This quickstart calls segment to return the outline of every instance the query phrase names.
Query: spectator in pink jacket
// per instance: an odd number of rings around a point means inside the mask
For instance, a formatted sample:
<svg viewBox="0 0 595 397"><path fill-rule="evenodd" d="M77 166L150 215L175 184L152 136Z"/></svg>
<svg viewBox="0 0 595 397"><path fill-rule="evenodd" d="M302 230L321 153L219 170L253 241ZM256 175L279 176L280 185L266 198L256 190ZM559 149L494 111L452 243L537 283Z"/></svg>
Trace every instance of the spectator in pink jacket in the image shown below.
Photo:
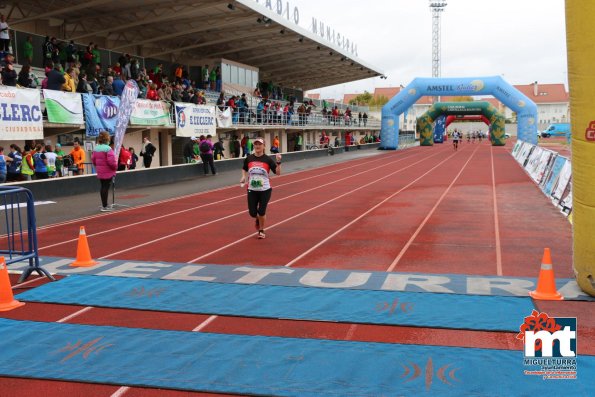
<svg viewBox="0 0 595 397"><path fill-rule="evenodd" d="M99 134L97 144L92 155L92 162L96 170L96 173L101 185L100 191L100 195L102 203L101 212L108 212L114 210L107 204L109 189L113 177L116 173L117 163L114 151L109 145L110 139L109 133L104 131Z"/></svg>

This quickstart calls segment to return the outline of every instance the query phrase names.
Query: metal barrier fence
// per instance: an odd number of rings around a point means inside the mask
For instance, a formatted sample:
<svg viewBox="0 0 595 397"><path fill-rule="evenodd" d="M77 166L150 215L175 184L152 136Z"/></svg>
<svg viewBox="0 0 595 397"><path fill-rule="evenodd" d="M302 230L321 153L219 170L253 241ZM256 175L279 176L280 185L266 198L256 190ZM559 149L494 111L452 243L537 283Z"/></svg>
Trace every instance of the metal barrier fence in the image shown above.
<svg viewBox="0 0 595 397"><path fill-rule="evenodd" d="M0 211L4 212L3 216L4 220L0 225L2 234L0 237L0 254L4 255L6 260L7 265L13 263L29 259L29 266L21 275L18 281L20 283L25 280L35 271L41 276L45 276L54 281L54 277L39 265L38 247L36 233L36 223L33 194L29 190L21 187L13 186L0 186Z"/></svg>

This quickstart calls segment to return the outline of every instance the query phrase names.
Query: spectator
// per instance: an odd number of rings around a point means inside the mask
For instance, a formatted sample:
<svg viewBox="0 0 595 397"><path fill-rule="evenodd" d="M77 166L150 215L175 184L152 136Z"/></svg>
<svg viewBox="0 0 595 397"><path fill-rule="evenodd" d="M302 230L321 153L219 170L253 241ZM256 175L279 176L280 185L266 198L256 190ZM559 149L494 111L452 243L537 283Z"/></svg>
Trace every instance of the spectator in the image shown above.
<svg viewBox="0 0 595 397"><path fill-rule="evenodd" d="M234 144L233 157L237 158L241 157L240 156L241 145L238 137L234 135L233 140Z"/></svg>
<svg viewBox="0 0 595 397"><path fill-rule="evenodd" d="M31 65L33 60L33 51L32 36L27 36L26 40L23 44L23 64L26 65Z"/></svg>
<svg viewBox="0 0 595 397"><path fill-rule="evenodd" d="M74 45L74 41L71 40L65 49L67 66L70 67L74 67L78 59L77 49L75 43Z"/></svg>
<svg viewBox="0 0 595 397"><path fill-rule="evenodd" d="M131 163L132 154L122 145L120 151L119 155L117 171L124 171L128 169Z"/></svg>
<svg viewBox="0 0 595 397"><path fill-rule="evenodd" d="M141 157L143 157L143 164L145 168L150 168L152 161L152 159L157 149L156 148L150 141L148 137L144 137L143 140L143 149L140 154Z"/></svg>
<svg viewBox="0 0 595 397"><path fill-rule="evenodd" d="M1 70L0 75L1 73L2 84L7 86L11 86L16 87L17 83L17 74L12 63L13 58L11 54L7 54L4 61L4 65Z"/></svg>
<svg viewBox="0 0 595 397"><path fill-rule="evenodd" d="M21 167L22 157L20 148L14 144L10 144L10 153L4 158L8 162L7 167L7 182L19 181L21 178Z"/></svg>
<svg viewBox="0 0 595 397"><path fill-rule="evenodd" d="M55 146L56 162L56 170L57 176L61 177L64 176L64 158L66 155L62 148L61 144L58 142Z"/></svg>
<svg viewBox="0 0 595 397"><path fill-rule="evenodd" d="M193 136L192 136L189 141L185 144L183 148L183 152L185 163L192 163L196 161L194 146L197 145L197 137Z"/></svg>
<svg viewBox="0 0 595 397"><path fill-rule="evenodd" d="M9 52L10 42L9 30L9 26L6 20L6 18L4 14L0 14L0 51L5 52L5 53Z"/></svg>
<svg viewBox="0 0 595 397"><path fill-rule="evenodd" d="M18 75L17 83L22 87L29 88L36 88L39 83L36 76L30 72L30 66L26 63L21 69Z"/></svg>
<svg viewBox="0 0 595 397"><path fill-rule="evenodd" d="M216 71L216 86L215 90L218 92L220 92L222 88L222 77L221 70L220 66L217 66Z"/></svg>
<svg viewBox="0 0 595 397"><path fill-rule="evenodd" d="M114 77L112 76L107 76L105 86L104 84L103 93L105 95L114 96L115 94L113 85L114 79Z"/></svg>
<svg viewBox="0 0 595 397"><path fill-rule="evenodd" d="M221 112L225 110L225 103L224 92L221 92L217 101L216 104Z"/></svg>
<svg viewBox="0 0 595 397"><path fill-rule="evenodd" d="M36 144L35 151L33 155L33 159L35 174L35 179L39 180L44 179L48 179L49 175L47 166L48 162L44 152L44 148L42 144Z"/></svg>
<svg viewBox="0 0 595 397"><path fill-rule="evenodd" d="M139 159L138 155L135 154L135 152L134 148L130 147L128 149L131 155L131 159L129 169L131 170L136 169L136 165Z"/></svg>
<svg viewBox="0 0 595 397"><path fill-rule="evenodd" d="M149 80L148 88L146 96L146 99L154 101L158 101L159 99L159 97L157 91L157 85L151 82L151 80Z"/></svg>
<svg viewBox="0 0 595 397"><path fill-rule="evenodd" d="M75 140L73 148L69 154L72 158L74 165L76 165L77 169L78 170L74 171L75 175L80 175L84 174L84 165L86 157L85 152L80 146L79 140Z"/></svg>
<svg viewBox="0 0 595 397"><path fill-rule="evenodd" d="M367 113L364 112L362 117L363 121L364 127L366 127L368 117Z"/></svg>
<svg viewBox="0 0 595 397"><path fill-rule="evenodd" d="M277 136L275 136L272 143L270 151L275 154L278 153L279 153L280 145L279 137Z"/></svg>
<svg viewBox="0 0 595 397"><path fill-rule="evenodd" d="M225 157L223 153L225 149L224 150L223 142L223 138L219 138L217 142L214 145L214 159L216 160L220 160L224 158Z"/></svg>
<svg viewBox="0 0 595 397"><path fill-rule="evenodd" d="M73 93L77 91L77 87L75 86L74 79L74 72L72 68L69 68L65 74L64 73L65 82L62 87L63 91L69 92L73 92Z"/></svg>
<svg viewBox="0 0 595 397"><path fill-rule="evenodd" d="M117 164L115 154L112 148L108 144L110 140L109 133L102 131L99 135L97 144L92 155L92 162L96 170L98 178L100 182L100 196L102 204L100 211L105 212L111 211L113 209L108 206L108 194L112 179L116 173Z"/></svg>
<svg viewBox="0 0 595 397"><path fill-rule="evenodd" d="M8 157L4 155L4 147L0 146L0 183L5 183L7 179L7 161Z"/></svg>
<svg viewBox="0 0 595 397"><path fill-rule="evenodd" d="M63 85L65 84L66 80L62 72L62 69L60 63L55 63L52 70L47 74L47 89L60 91Z"/></svg>
<svg viewBox="0 0 595 397"><path fill-rule="evenodd" d="M23 154L22 152L21 175L21 179L27 181L32 180L34 173L34 167L33 156L34 152L28 144L25 144Z"/></svg>
<svg viewBox="0 0 595 397"><path fill-rule="evenodd" d="M87 75L83 72L79 77L78 86L77 84L76 92L81 93L91 93L94 91L93 90L87 79Z"/></svg>
<svg viewBox="0 0 595 397"><path fill-rule="evenodd" d="M211 69L209 77L210 85L210 89L211 91L215 91L216 87L217 72L215 68Z"/></svg>
<svg viewBox="0 0 595 397"><path fill-rule="evenodd" d="M212 174L215 175L217 174L214 164L213 153L213 145L211 141L211 135L207 135L207 137L205 138L201 136L201 140L199 144L200 156L203 163L203 167L204 175L208 175L209 166L210 167Z"/></svg>
<svg viewBox="0 0 595 397"><path fill-rule="evenodd" d="M57 157L56 153L52 151L52 147L50 145L46 145L45 148L45 156L47 160L47 166L48 174L49 178L54 178L56 175L56 163Z"/></svg>
<svg viewBox="0 0 595 397"><path fill-rule="evenodd" d="M209 89L209 74L208 65L205 65L203 69L202 70L202 80L203 86L202 88L206 90Z"/></svg>
<svg viewBox="0 0 595 397"><path fill-rule="evenodd" d="M116 75L114 80L113 82L113 86L114 94L118 96L121 96L125 86L125 82L119 77L121 76Z"/></svg>
<svg viewBox="0 0 595 397"><path fill-rule="evenodd" d="M250 154L249 145L250 147L250 140L248 134L246 133L242 139L241 142L242 153L242 157L245 157Z"/></svg>

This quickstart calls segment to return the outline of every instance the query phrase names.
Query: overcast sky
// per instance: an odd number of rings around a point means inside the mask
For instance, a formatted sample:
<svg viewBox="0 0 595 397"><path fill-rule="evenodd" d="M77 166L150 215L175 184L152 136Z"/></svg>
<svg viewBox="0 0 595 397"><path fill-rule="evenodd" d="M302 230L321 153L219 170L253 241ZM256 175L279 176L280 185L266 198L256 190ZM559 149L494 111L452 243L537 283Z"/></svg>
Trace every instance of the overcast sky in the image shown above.
<svg viewBox="0 0 595 397"><path fill-rule="evenodd" d="M487 76L500 75L511 84L527 84L537 81L544 83L567 83L567 73L564 0L446 0L448 4L442 15L442 77ZM432 71L431 57L432 51L432 19L428 0L283 0L283 4L289 1L290 9L297 5L300 15L300 26L310 31L312 16L326 23L344 36L357 43L359 58L382 71L388 76L387 80L375 78L318 90L327 98L340 98L345 93L360 93L365 90L372 92L375 87L406 85L416 77L431 77Z"/></svg>

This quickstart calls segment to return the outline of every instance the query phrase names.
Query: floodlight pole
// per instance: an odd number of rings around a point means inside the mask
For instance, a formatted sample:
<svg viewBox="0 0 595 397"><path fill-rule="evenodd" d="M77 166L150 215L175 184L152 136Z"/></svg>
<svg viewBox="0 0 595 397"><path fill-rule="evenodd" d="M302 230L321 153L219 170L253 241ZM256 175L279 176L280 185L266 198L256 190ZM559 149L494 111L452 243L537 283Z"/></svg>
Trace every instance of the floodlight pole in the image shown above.
<svg viewBox="0 0 595 397"><path fill-rule="evenodd" d="M429 5L432 12L432 77L436 78L441 76L441 15L448 3L441 1L429 0Z"/></svg>

